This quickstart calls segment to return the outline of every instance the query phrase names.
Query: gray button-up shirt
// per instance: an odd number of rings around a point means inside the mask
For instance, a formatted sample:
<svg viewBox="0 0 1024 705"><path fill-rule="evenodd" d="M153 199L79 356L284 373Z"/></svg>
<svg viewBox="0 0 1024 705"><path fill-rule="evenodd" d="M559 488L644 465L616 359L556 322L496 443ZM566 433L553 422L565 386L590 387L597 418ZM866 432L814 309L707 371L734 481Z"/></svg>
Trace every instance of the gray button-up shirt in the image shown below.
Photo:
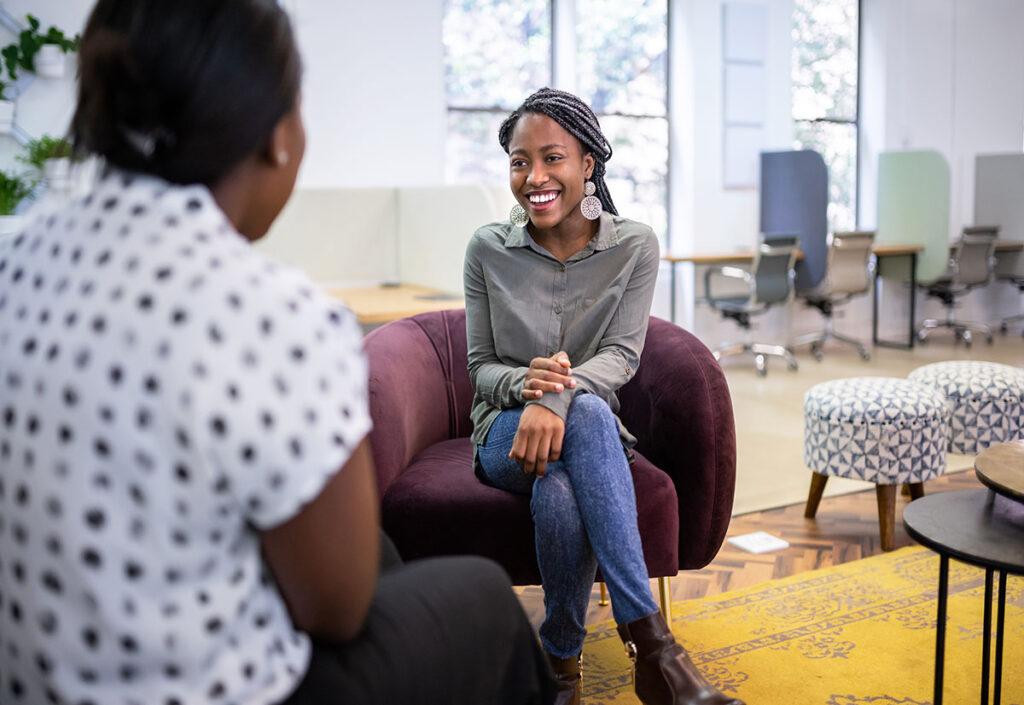
<svg viewBox="0 0 1024 705"><path fill-rule="evenodd" d="M475 393L471 416L474 427L472 443L483 445L492 422L502 410L525 405L520 395L531 359L564 350L569 357L577 387L524 402L541 404L565 419L573 396L589 392L604 398L616 414L619 408L616 391L635 374L643 347L659 262L658 241L650 227L606 212L601 215L598 232L583 249L563 263L536 243L525 228L512 226L508 221L492 223L477 229L467 248L464 267L469 373ZM631 447L636 440L618 423L624 444Z"/></svg>

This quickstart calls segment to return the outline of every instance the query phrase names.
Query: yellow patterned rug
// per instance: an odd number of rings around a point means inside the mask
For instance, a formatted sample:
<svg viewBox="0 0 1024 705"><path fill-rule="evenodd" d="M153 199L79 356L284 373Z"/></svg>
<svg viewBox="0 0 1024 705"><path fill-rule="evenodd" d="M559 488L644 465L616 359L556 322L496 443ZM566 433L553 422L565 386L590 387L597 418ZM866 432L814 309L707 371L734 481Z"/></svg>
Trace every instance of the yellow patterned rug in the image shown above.
<svg viewBox="0 0 1024 705"><path fill-rule="evenodd" d="M814 571L707 598L673 603L673 631L705 674L723 690L746 701L747 705L923 705L932 703L938 570L939 556L918 546L830 568ZM950 561L944 702L953 705L980 701L984 570ZM630 685L627 659L612 620L592 626L584 648L584 703L637 703ZM1006 705L1024 705L1024 577L1008 577L1002 701Z"/></svg>

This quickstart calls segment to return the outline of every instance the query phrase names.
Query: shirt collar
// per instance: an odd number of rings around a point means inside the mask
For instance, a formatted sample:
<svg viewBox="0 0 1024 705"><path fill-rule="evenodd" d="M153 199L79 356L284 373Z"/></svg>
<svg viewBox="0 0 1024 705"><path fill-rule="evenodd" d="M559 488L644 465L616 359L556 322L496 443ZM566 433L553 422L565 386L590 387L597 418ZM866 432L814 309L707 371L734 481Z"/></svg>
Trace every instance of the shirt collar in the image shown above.
<svg viewBox="0 0 1024 705"><path fill-rule="evenodd" d="M618 227L612 215L606 211L602 211L599 220L598 231L581 251L569 259L571 260L580 259L598 251L608 249L617 245L619 240ZM535 244L525 225L521 226L512 225L503 245L507 248L526 247Z"/></svg>

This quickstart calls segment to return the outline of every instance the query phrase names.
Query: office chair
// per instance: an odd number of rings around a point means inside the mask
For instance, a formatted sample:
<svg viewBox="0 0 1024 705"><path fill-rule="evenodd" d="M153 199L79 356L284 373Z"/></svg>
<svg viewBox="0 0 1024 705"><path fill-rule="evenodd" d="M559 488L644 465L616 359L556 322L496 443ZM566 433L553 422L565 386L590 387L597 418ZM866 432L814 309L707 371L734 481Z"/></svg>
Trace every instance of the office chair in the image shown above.
<svg viewBox="0 0 1024 705"><path fill-rule="evenodd" d="M1020 293L1024 294L1024 276L1020 275L1011 274L998 277L1000 281L1004 281L1017 288ZM1024 313L1004 317L1000 322L1000 331L1005 334L1008 330L1009 324L1024 321ZM1022 335L1024 335L1024 329L1022 329Z"/></svg>
<svg viewBox="0 0 1024 705"><path fill-rule="evenodd" d="M985 324L955 319L954 312L957 298L962 297L972 289L990 281L995 265L994 250L999 228L995 226L980 226L976 227L965 227L960 238L955 244L946 272L933 282L921 286L929 297L939 298L947 310L945 320L925 319L917 333L919 341L925 342L930 330L941 327L953 329L955 342L962 339L968 348L972 342L972 330L984 334L987 342L992 344L993 338L991 329Z"/></svg>
<svg viewBox="0 0 1024 705"><path fill-rule="evenodd" d="M875 231L832 232L828 237L825 275L817 287L800 295L808 305L818 309L826 319L824 331L802 335L791 342L790 348L809 343L812 355L819 361L823 358L822 348L827 341L832 340L854 346L864 361L870 360L870 354L863 343L834 331L833 312L835 307L855 297L869 292L873 281L872 248Z"/></svg>
<svg viewBox="0 0 1024 705"><path fill-rule="evenodd" d="M725 356L750 352L754 356L757 373L763 377L767 371L766 355L784 358L790 371L797 370L797 362L788 346L751 341L751 317L765 312L772 306L789 303L793 299L795 274L794 265L798 250L799 236L787 234L771 234L763 236L750 271L728 266L709 268L705 274L705 297L710 306L721 313L723 317L734 320L745 332L745 341L741 343L724 343L714 350L715 359L719 360ZM712 282L715 277L743 281L749 290L745 295L712 295Z"/></svg>

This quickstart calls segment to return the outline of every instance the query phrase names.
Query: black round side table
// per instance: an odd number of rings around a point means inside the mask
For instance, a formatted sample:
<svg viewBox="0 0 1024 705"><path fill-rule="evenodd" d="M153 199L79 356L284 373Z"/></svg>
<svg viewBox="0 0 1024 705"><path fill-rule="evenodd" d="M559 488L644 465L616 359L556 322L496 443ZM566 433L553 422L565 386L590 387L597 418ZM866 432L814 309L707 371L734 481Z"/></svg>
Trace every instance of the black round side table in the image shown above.
<svg viewBox="0 0 1024 705"><path fill-rule="evenodd" d="M939 493L914 500L903 511L903 522L908 534L917 542L937 552L940 556L934 690L933 705L942 705L945 636L949 558L984 568L986 572L982 667L981 704L987 704L989 688L993 579L994 572L999 572L999 583L993 704L999 705L1002 673L1003 639L1007 574L1024 575L1024 504L986 489Z"/></svg>

